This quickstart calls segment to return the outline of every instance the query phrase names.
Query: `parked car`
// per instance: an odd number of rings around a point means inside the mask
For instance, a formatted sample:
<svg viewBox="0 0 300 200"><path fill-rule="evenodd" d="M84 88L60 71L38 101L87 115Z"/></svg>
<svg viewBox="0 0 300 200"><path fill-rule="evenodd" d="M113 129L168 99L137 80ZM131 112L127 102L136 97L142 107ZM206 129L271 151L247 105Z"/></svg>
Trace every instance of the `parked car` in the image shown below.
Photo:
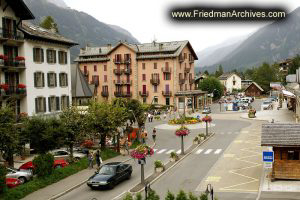
<svg viewBox="0 0 300 200"><path fill-rule="evenodd" d="M270 101L264 101L261 106L262 108L262 110L266 110L271 109L272 105L272 101L268 100Z"/></svg>
<svg viewBox="0 0 300 200"><path fill-rule="evenodd" d="M204 107L203 112L202 110L202 114L210 114L211 112L211 111L210 107Z"/></svg>
<svg viewBox="0 0 300 200"><path fill-rule="evenodd" d="M24 170L20 170L12 168L7 168L7 171L6 178L16 178L20 180L22 184L23 183L24 183L32 179L33 175L31 172L32 171Z"/></svg>
<svg viewBox="0 0 300 200"><path fill-rule="evenodd" d="M66 150L58 149L60 150L54 150L50 152L54 157L56 159L63 159L65 160L70 157L70 152ZM79 160L82 158L84 158L86 155L82 153L79 153L73 152L73 155L74 159L78 161Z"/></svg>
<svg viewBox="0 0 300 200"><path fill-rule="evenodd" d="M132 167L130 164L126 164L119 162L111 162L113 163L108 163L104 165L100 168L99 172L97 172L92 176L88 179L87 184L91 189L105 187L107 187L111 189L117 184L122 181L126 179L130 179L132 172Z"/></svg>
<svg viewBox="0 0 300 200"><path fill-rule="evenodd" d="M22 165L21 165L19 169L22 170L27 170L31 171L32 174L33 172L35 167L32 162L33 161L28 161L30 162L25 163ZM53 168L61 168L69 165L69 163L64 160L54 160Z"/></svg>
<svg viewBox="0 0 300 200"><path fill-rule="evenodd" d="M6 184L8 188L14 188L22 184L22 183L19 179L15 178L6 178Z"/></svg>

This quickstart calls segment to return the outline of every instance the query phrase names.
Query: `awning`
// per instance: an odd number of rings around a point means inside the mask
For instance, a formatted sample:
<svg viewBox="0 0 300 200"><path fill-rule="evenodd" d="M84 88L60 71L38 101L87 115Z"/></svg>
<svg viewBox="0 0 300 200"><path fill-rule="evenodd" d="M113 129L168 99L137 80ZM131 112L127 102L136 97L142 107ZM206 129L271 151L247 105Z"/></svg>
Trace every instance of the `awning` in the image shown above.
<svg viewBox="0 0 300 200"><path fill-rule="evenodd" d="M282 90L283 95L288 97L295 98L295 95L293 93L286 90Z"/></svg>

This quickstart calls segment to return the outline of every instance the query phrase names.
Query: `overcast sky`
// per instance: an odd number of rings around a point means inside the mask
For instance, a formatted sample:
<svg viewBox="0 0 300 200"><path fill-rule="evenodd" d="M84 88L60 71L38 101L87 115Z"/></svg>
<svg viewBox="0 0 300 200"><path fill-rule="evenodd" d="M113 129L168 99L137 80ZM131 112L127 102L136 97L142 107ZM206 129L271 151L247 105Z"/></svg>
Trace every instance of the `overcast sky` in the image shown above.
<svg viewBox="0 0 300 200"><path fill-rule="evenodd" d="M64 0L68 6L74 9L88 13L100 21L110 24L121 26L127 30L142 43L150 42L155 38L158 42L163 41L185 40L189 40L196 51L198 51L210 46L218 44L230 38L233 38L237 36L248 35L267 23L233 23L219 24L213 23L205 24L201 23L185 24L180 23L180 24L170 21L167 14L169 8L176 5L187 5L191 4L204 5L227 5L231 4L240 5L251 5L256 6L261 5L269 7L274 6L283 6L289 11L296 9L300 4L300 0L253 0L249 1L245 0L199 0L195 1L185 0Z"/></svg>

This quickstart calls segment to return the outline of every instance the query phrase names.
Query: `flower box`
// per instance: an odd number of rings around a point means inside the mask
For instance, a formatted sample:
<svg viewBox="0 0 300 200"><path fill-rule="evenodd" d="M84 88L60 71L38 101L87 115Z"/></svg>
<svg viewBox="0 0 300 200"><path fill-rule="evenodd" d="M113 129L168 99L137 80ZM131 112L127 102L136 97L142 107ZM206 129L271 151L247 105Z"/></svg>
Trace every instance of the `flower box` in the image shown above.
<svg viewBox="0 0 300 200"><path fill-rule="evenodd" d="M155 172L158 173L162 172L163 170L164 172L164 168L162 167L157 167L159 168L155 168Z"/></svg>
<svg viewBox="0 0 300 200"><path fill-rule="evenodd" d="M154 163L155 168L155 172L159 172L160 174L160 172L164 171L164 167L163 163L159 160L156 160Z"/></svg>
<svg viewBox="0 0 300 200"><path fill-rule="evenodd" d="M170 156L170 160L171 162L175 162L179 160L179 159L178 155L174 152L171 152Z"/></svg>
<svg viewBox="0 0 300 200"><path fill-rule="evenodd" d="M18 56L14 58L16 59L14 60L19 61L24 61L26 59L22 56Z"/></svg>
<svg viewBox="0 0 300 200"><path fill-rule="evenodd" d="M180 127L180 128L176 130L175 134L177 135L175 136L185 136L189 135L190 131L187 127L183 126Z"/></svg>
<svg viewBox="0 0 300 200"><path fill-rule="evenodd" d="M131 157L135 159L143 159L148 156L150 156L154 154L154 150L150 147L144 144L137 146L131 153Z"/></svg>
<svg viewBox="0 0 300 200"><path fill-rule="evenodd" d="M212 122L212 118L210 116L206 115L206 116L202 118L202 121L208 123Z"/></svg>
<svg viewBox="0 0 300 200"><path fill-rule="evenodd" d="M9 85L7 84L0 84L0 89L5 90L3 91L8 91L9 89Z"/></svg>
<svg viewBox="0 0 300 200"><path fill-rule="evenodd" d="M24 84L18 84L17 88L21 89L25 89L26 87L26 85Z"/></svg>

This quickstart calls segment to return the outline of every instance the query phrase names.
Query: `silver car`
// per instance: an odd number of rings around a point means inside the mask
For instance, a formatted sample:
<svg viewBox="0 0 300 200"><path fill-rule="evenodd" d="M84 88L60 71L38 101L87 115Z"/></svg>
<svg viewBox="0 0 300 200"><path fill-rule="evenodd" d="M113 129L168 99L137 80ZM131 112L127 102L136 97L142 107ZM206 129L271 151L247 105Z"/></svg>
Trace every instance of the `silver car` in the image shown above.
<svg viewBox="0 0 300 200"><path fill-rule="evenodd" d="M54 157L56 159L63 159L65 160L70 157L70 153L66 150L58 149L60 150L54 150L50 152ZM79 160L82 158L83 158L87 155L79 153L74 153L73 151L73 155L74 159L78 161Z"/></svg>
<svg viewBox="0 0 300 200"><path fill-rule="evenodd" d="M22 184L32 179L33 175L30 171L14 169L15 168L7 168L7 171L6 178L15 178L19 179L22 183Z"/></svg>

